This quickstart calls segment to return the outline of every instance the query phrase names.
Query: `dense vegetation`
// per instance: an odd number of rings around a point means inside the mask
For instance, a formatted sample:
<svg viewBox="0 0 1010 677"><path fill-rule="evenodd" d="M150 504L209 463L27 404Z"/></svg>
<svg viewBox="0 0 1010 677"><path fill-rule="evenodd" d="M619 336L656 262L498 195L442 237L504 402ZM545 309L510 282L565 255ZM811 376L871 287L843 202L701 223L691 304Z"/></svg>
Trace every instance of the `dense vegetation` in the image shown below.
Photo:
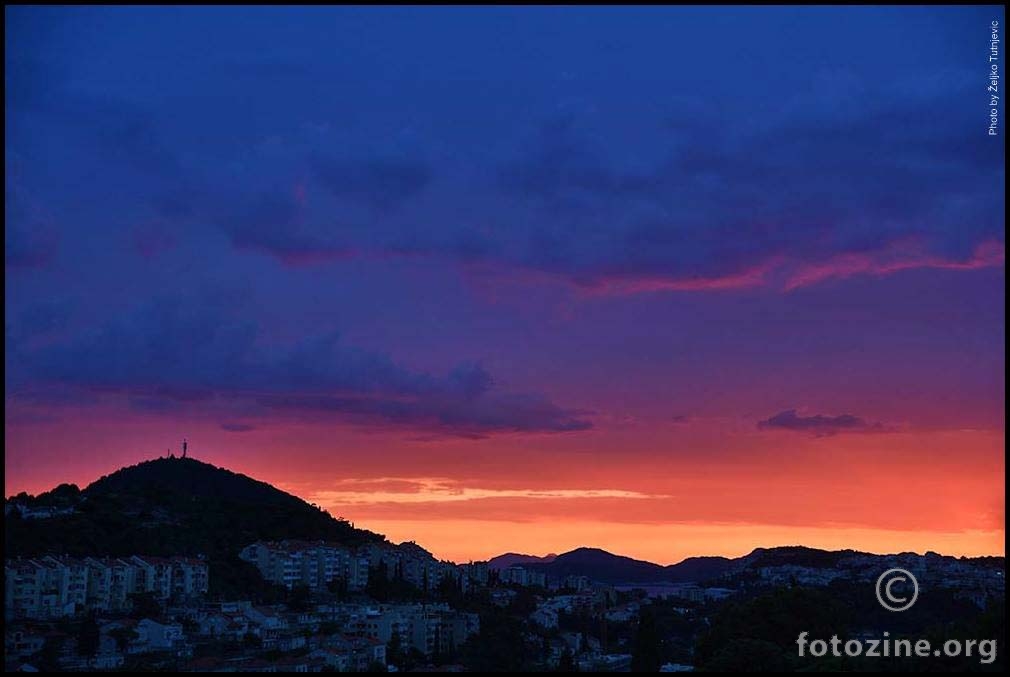
<svg viewBox="0 0 1010 677"><path fill-rule="evenodd" d="M711 671L907 671L938 670L997 671L1003 669L1005 645L1005 604L996 601L985 611L943 589L924 591L914 608L900 614L886 612L862 586L846 583L820 588L782 588L726 602L712 620L711 627L700 638L696 646L695 663L697 669ZM842 640L860 636L882 638L885 630L893 641L900 638L928 639L933 647L940 647L946 639L999 639L997 659L990 665L981 664L978 658L856 657L814 657L808 652L804 658L798 655L797 638L804 631L810 639L829 640L835 634Z"/></svg>

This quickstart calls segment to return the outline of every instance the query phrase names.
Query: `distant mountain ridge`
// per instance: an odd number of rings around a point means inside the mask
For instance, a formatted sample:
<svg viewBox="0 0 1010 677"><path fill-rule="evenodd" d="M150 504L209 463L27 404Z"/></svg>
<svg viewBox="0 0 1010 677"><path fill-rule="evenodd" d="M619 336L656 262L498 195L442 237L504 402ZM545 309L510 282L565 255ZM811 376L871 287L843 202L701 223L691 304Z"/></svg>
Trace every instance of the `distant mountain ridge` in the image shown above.
<svg viewBox="0 0 1010 677"><path fill-rule="evenodd" d="M675 583L701 581L719 577L731 567L732 560L722 557L702 557L690 558L676 565L664 566L611 553L598 548L583 547L552 557L550 561L537 561L534 557L521 565L546 574L554 578L563 578L567 576L585 576L595 581L612 584L633 583Z"/></svg>
<svg viewBox="0 0 1010 677"><path fill-rule="evenodd" d="M514 553L507 553L494 557L488 561L489 568L493 570L501 570L515 565L546 564L551 562L558 556L555 554L549 554L542 557L533 555Z"/></svg>
<svg viewBox="0 0 1010 677"><path fill-rule="evenodd" d="M728 574L735 574L764 567L792 566L813 569L825 569L834 567L843 559L861 556L868 557L885 557L854 550L827 551L803 546L782 546L771 548L758 548L746 555L736 558L713 556L688 558L676 564L666 566L614 554L598 548L583 547L551 557L549 562L535 556L521 556L527 560L512 563L543 573L555 579L562 579L567 576L584 576L596 582L614 585L629 584L655 585L660 584L706 583ZM959 560L984 568L1005 568L1005 557L990 556L971 558L964 557ZM920 556L929 559L956 559L930 552Z"/></svg>

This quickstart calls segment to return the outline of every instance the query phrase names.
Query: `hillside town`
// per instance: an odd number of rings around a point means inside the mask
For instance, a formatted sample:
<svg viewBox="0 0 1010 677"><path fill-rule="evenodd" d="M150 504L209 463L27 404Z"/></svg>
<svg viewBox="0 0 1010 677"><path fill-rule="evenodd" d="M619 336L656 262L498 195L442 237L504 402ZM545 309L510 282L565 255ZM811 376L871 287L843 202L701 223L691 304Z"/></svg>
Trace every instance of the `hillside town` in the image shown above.
<svg viewBox="0 0 1010 677"><path fill-rule="evenodd" d="M758 590L793 586L824 587L843 581L865 583L885 567L900 566L914 572L924 584L940 586L982 608L1005 594L1004 571L934 554L881 556L861 554L839 557L831 566L768 562L754 554L739 560L715 580L646 586L602 583L585 574L550 575L537 565L494 566L488 562L452 563L438 560L415 543L375 543L354 547L323 541L257 541L242 548L238 558L256 569L264 589L277 591L276 599L225 599L210 593L214 571L199 557L84 557L48 556L5 561L5 660L8 670L34 670L41 666L67 670L165 669L185 671L252 672L395 671L409 669L465 670L464 649L481 633L482 617L522 613L525 642L535 645L543 668L626 672L631 667L635 637L644 609L667 609L688 627L702 627L723 601ZM664 671L692 670L690 648L679 662L664 663Z"/></svg>
<svg viewBox="0 0 1010 677"><path fill-rule="evenodd" d="M5 656L8 663L26 660L51 647L61 670L109 669L138 664L172 665L184 670L263 671L262 653L284 654L269 663L270 670L319 671L323 670L358 671L387 666L386 647L391 641L423 657L449 654L479 630L478 614L453 611L446 603L378 604L363 595L370 576L402 581L423 594L450 580L462 590L487 583L487 564L461 565L439 562L414 544L351 550L331 543L284 542L251 544L239 554L261 572L264 583L308 595L302 604L259 605L249 600L211 601L208 597L210 570L203 560L183 557L161 558L137 555L117 558L46 557L9 560L5 562ZM81 620L95 627L93 642L61 632L62 624ZM231 643L242 648L235 657L213 659L200 649L216 649ZM319 594L338 589L361 599L337 604L335 595ZM138 618L140 609L151 615Z"/></svg>

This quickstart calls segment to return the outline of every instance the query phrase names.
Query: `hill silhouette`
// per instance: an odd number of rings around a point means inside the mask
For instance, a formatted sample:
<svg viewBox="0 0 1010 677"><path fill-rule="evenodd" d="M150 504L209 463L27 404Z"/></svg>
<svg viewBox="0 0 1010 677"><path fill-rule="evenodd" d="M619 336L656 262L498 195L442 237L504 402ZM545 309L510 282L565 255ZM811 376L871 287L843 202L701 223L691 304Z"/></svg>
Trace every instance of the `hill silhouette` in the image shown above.
<svg viewBox="0 0 1010 677"><path fill-rule="evenodd" d="M282 491L265 482L259 481L244 475L190 458L178 458L170 457L151 460L132 466L126 467L96 480L83 491L83 495L91 497L105 495L150 495L162 491L185 494L195 498L216 498L283 507L302 506L307 505L302 499Z"/></svg>
<svg viewBox="0 0 1010 677"><path fill-rule="evenodd" d="M595 580L605 582L622 582L626 581L647 582L663 580L664 567L656 564L610 553L602 549L583 547L560 555L550 562L536 567L550 574L559 577L571 575L585 575Z"/></svg>
<svg viewBox="0 0 1010 677"><path fill-rule="evenodd" d="M882 556L850 549L830 551L802 546L780 546L769 548L757 548L748 554L737 558L714 556L690 557L676 564L666 566L614 554L598 548L582 547L559 555L540 558L530 556L502 555L505 561L544 573L559 580L570 575L585 576L596 582L615 585L630 584L673 584L710 582L723 576L764 567L793 566L816 569L837 567L841 561L855 556L878 557ZM1005 566L1005 558L997 556L982 557L960 557L959 561L981 568L1000 569ZM955 561L952 557L929 552L924 555L907 554L929 560ZM515 557L526 558L522 561L511 561Z"/></svg>
<svg viewBox="0 0 1010 677"><path fill-rule="evenodd" d="M522 565L545 573L553 577L561 578L571 575L586 576L595 581L613 584L633 583L637 584L660 583L677 583L703 581L718 577L727 571L731 565L731 560L721 557L693 557L675 565L665 566L611 553L598 548L582 547L556 556L548 561L528 561Z"/></svg>
<svg viewBox="0 0 1010 677"><path fill-rule="evenodd" d="M548 563L554 560L558 556L554 554L549 554L542 557L539 556L510 552L491 558L488 562L489 568L495 570L505 569L511 566L519 565L523 566L531 564L544 563Z"/></svg>
<svg viewBox="0 0 1010 677"><path fill-rule="evenodd" d="M25 520L15 510L5 517L5 548L7 557L52 554L118 556L136 554L205 556L210 563L212 592L235 592L230 588L262 585L256 572L236 557L241 548L254 541L287 539L326 540L351 546L384 540L381 535L355 528L347 521L336 519L321 509L268 484L194 459L168 458L147 461L100 478L80 492L72 514L45 519ZM64 503L75 496L73 485L60 485L59 494ZM35 504L54 495L52 491L28 501Z"/></svg>

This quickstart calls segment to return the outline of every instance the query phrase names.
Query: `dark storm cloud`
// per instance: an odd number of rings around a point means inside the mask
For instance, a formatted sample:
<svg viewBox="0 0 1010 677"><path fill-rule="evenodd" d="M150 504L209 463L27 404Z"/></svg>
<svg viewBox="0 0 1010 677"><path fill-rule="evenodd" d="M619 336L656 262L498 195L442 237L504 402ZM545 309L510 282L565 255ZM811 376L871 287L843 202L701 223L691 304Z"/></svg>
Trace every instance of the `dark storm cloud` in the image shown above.
<svg viewBox="0 0 1010 677"><path fill-rule="evenodd" d="M515 263L559 274L589 286L626 284L629 290L656 288L713 289L774 283L788 289L828 278L920 267L983 267L1002 263L1001 201L1002 159L959 105L971 80L956 71L925 92L852 91L838 101L839 111L830 111L830 101L813 102L716 134L702 122L684 122L655 139L660 150L647 165L631 168L608 160L599 134L570 118L546 124L533 144L501 169L501 189L523 202L532 221L550 224ZM912 101L935 115L904 117L905 107ZM761 275L745 275L760 267Z"/></svg>
<svg viewBox="0 0 1010 677"><path fill-rule="evenodd" d="M225 222L225 228L235 247L263 252L289 264L309 263L329 260L349 255L351 251L347 247L337 243L331 233L320 232L312 226L305 212L292 196L274 191L249 197L246 204L242 204Z"/></svg>
<svg viewBox="0 0 1010 677"><path fill-rule="evenodd" d="M588 430L593 426L585 417L587 412L566 410L540 396L503 393L474 398L453 396L435 393L417 399L362 397L301 396L283 395L259 398L258 403L270 411L291 411L307 419L332 414L367 425L390 425L446 435L477 439L508 432L570 432Z"/></svg>
<svg viewBox="0 0 1010 677"><path fill-rule="evenodd" d="M67 113L73 117L76 124L90 124L94 130L94 136L102 152L106 153L112 161L124 163L128 167L157 176L173 178L182 175L182 163L166 140L162 138L159 128L159 119L150 112L119 101L83 101Z"/></svg>
<svg viewBox="0 0 1010 677"><path fill-rule="evenodd" d="M910 268L980 268L1002 264L1002 151L976 128L973 65L957 53L927 67L919 62L937 51L927 30L904 48L920 74L915 79L879 77L880 53L892 18L867 15L859 31L831 20L831 10L787 17L774 13L754 16L742 44L759 34L825 55L833 49L798 36L794 21L832 45L850 47L853 31L864 37L868 53L804 68L761 45L750 45L744 65L730 51L689 69L669 69L657 54L676 60L709 48L683 26L720 24L718 12L614 17L621 30L597 16L578 34L545 41L533 25L554 26L545 14L496 50L476 49L467 60L448 45L477 39L498 22L488 18L438 47L419 39L414 18L382 25L388 49L377 50L369 33L350 28L375 19L341 12L271 11L248 17L234 43L208 39L202 28L231 20L225 13L158 15L151 32L123 30L107 49L119 55L160 54L157 59L111 58L80 37L119 18L97 10L70 13L16 12L7 68L15 144L26 159L60 157L59 167L36 172L40 183L65 172L55 183L63 189L88 180L88 201L100 213L153 208L172 222L217 226L240 253L263 252L288 264L331 262L351 254L429 256L462 263L485 262L552 275L588 289L622 293L663 290L703 291L765 286L786 290L853 275L883 275ZM46 251L15 231L9 260L13 266L40 265ZM253 45L279 31L299 37L265 62ZM725 101L720 64L741 68L732 103ZM547 55L554 55L558 71L582 70L574 85L558 77ZM347 58L328 58L337 35ZM72 60L70 44L90 58Z"/></svg>
<svg viewBox="0 0 1010 677"><path fill-rule="evenodd" d="M481 335L479 318L493 313L434 273L465 266L464 284L487 287L482 271L528 278L530 308L559 281L583 293L681 292L702 295L757 287L785 291L855 276L874 278L916 268L966 270L1003 265L1003 149L979 131L977 28L990 20L984 8L641 9L588 12L574 25L567 11L515 9L376 12L358 8L12 8L5 14L6 231L8 387L36 394L115 395L136 411L211 407L215 422L246 421L256 415L350 420L375 427L395 425L472 435L508 430L572 430L588 425L586 417L541 397L513 395L481 368L465 364L436 376L395 363L386 352L408 355L419 364L454 364L454 357L491 354L533 362L546 349L543 316L500 317ZM240 314L225 302L150 301L248 281L251 298ZM71 311L53 321L20 312L43 300L63 297ZM835 297L857 306L878 300L870 278ZM585 333L617 342L625 323L601 316ZM727 340L722 324L707 321L697 345L723 346ZM413 344L408 331L437 325L445 341ZM361 348L319 333L337 317ZM754 320L754 330L766 333L783 321L774 314ZM963 303L934 295L931 317ZM681 317L655 313L657 336ZM573 388L545 374L542 390ZM901 335L877 328L873 338ZM860 327L838 329L839 341Z"/></svg>
<svg viewBox="0 0 1010 677"><path fill-rule="evenodd" d="M431 169L423 163L404 160L373 159L362 162L344 162L319 155L310 161L317 180L334 196L358 201L372 207L383 209L398 206L422 191L431 179Z"/></svg>
<svg viewBox="0 0 1010 677"><path fill-rule="evenodd" d="M819 415L803 416L798 414L796 410L787 410L773 416L768 419L758 422L757 427L761 430L783 430L808 434L819 437L824 436L830 436L842 433L876 433L889 431L884 425L878 422L872 423L851 414L843 414L835 416Z"/></svg>
<svg viewBox="0 0 1010 677"><path fill-rule="evenodd" d="M481 437L503 432L567 432L592 427L581 412L565 409L538 395L505 392L495 389L492 376L478 364L464 363L441 376L411 370L385 355L345 345L337 335L315 336L290 345L266 345L257 323L236 317L223 303L163 298L81 335L21 353L22 367L34 381L95 393L127 396L133 408L149 412L178 412L193 404L205 411L245 409L268 415L313 420L343 419L372 426L400 427L447 435Z"/></svg>

